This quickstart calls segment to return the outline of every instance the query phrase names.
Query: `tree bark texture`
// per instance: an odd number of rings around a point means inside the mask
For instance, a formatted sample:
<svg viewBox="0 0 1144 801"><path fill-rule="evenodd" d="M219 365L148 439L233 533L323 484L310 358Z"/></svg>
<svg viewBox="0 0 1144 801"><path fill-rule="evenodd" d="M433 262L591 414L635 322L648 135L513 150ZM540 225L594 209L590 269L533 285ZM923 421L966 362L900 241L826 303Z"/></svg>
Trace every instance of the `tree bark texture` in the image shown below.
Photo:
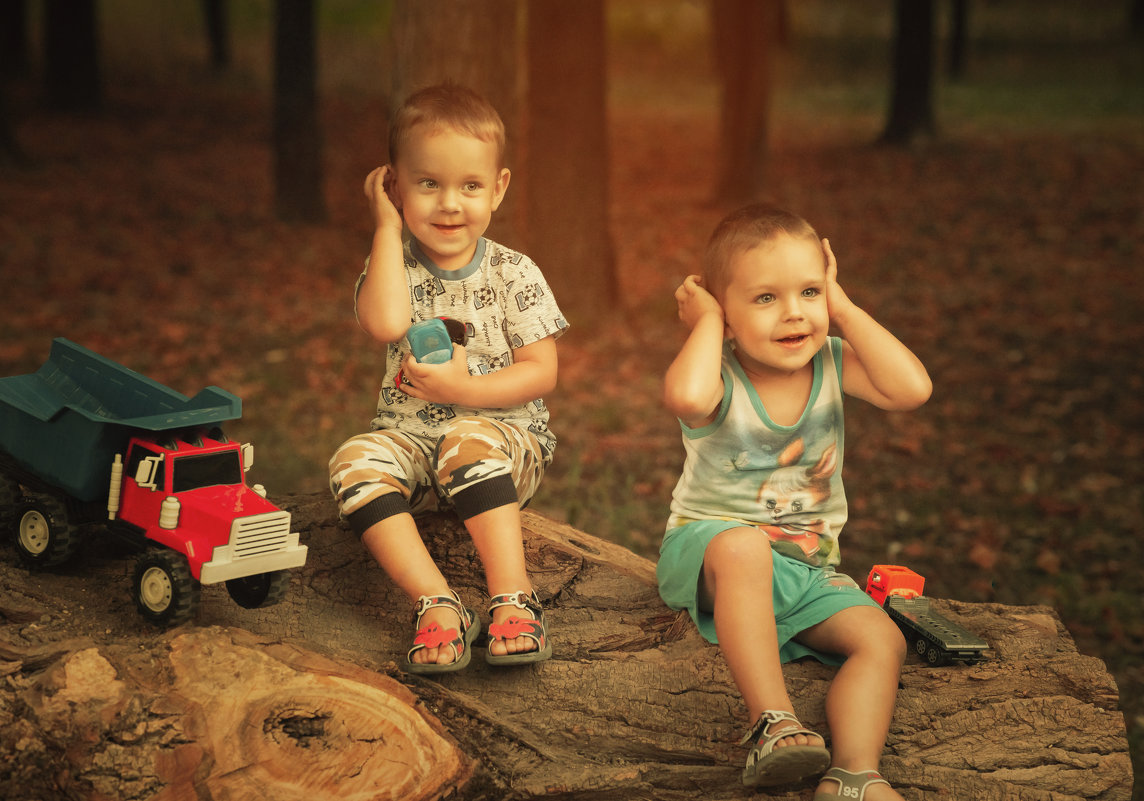
<svg viewBox="0 0 1144 801"><path fill-rule="evenodd" d="M784 36L784 6L781 0L713 0L711 7L713 44L722 94L720 122L720 157L715 198L721 202L738 203L755 198L764 190L768 148L773 54Z"/></svg>
<svg viewBox="0 0 1144 801"><path fill-rule="evenodd" d="M517 169L515 149L520 141L520 108L523 84L522 49L519 38L522 21L520 0L399 0L393 4L390 46L390 111L395 110L407 96L424 87L447 81L466 86L484 96L497 110L505 123L508 145L507 162L510 169ZM504 200L493 218L487 235L509 247L525 251L522 194L515 174Z"/></svg>
<svg viewBox="0 0 1144 801"><path fill-rule="evenodd" d="M528 254L541 266L565 313L617 306L620 297L608 217L609 160L607 147L605 9L603 0L584 0L574 3L529 4L526 39L528 76L524 123L524 155Z"/></svg>
<svg viewBox="0 0 1144 801"><path fill-rule="evenodd" d="M322 139L318 116L315 6L313 0L277 0L275 5L274 62L274 154L275 208L279 219L308 222L320 222L326 220L327 212L323 190Z"/></svg>
<svg viewBox="0 0 1144 801"><path fill-rule="evenodd" d="M933 88L935 25L935 0L895 0L891 97L887 124L881 138L886 144L907 145L934 135Z"/></svg>
<svg viewBox="0 0 1144 801"><path fill-rule="evenodd" d="M47 0L44 5L44 41L45 83L49 102L54 109L70 112L85 112L97 110L102 105L102 90L99 49L98 6L96 0Z"/></svg>
<svg viewBox="0 0 1144 801"><path fill-rule="evenodd" d="M738 783L746 750L736 744L747 725L741 701L716 647L702 641L686 615L668 610L657 596L653 564L621 547L526 511L526 552L535 585L546 605L556 654L542 665L497 670L485 665L481 640L467 669L432 681L404 674L399 666L412 635L411 605L375 566L324 494L281 498L310 549L308 565L295 571L286 601L260 611L237 608L220 588L205 588L199 621L167 632L149 631L128 603L131 555L87 546L76 566L34 575L12 564L10 548L0 567L0 795L7 799L133 799L243 801L309 799L593 799L599 801L756 798ZM991 642L990 659L976 666L930 667L909 657L881 769L908 800L1126 801L1131 793L1131 768L1116 686L1101 661L1080 654L1052 608L933 601L938 610ZM487 601L474 548L453 517L434 514L419 520L424 539L464 601L483 610ZM815 663L796 663L783 668L798 714L807 725L826 732L823 700L834 669ZM812 796L810 785L775 789L765 797L792 800ZM94 631L77 632L80 610L101 623Z"/></svg>

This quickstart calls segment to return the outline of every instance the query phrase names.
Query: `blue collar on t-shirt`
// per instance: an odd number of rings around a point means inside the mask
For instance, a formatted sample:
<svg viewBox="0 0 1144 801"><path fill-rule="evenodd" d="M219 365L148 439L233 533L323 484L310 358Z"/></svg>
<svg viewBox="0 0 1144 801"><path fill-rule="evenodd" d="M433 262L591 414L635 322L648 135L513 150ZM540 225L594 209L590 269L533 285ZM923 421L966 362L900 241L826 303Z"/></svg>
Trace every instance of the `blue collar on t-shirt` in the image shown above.
<svg viewBox="0 0 1144 801"><path fill-rule="evenodd" d="M483 259L486 246L486 239L482 236L478 240L474 254L470 262L464 267L454 270L444 270L440 268L425 254L418 241L414 238L410 238L410 244L412 255L422 266L434 276L443 280L463 280L477 271Z"/></svg>

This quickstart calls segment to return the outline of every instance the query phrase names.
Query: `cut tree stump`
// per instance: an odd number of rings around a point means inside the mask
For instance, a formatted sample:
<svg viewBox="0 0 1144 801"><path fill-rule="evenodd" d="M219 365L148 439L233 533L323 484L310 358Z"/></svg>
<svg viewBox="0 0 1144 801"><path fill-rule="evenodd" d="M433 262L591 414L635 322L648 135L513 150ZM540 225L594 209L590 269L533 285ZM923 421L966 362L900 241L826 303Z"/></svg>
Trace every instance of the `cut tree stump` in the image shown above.
<svg viewBox="0 0 1144 801"><path fill-rule="evenodd" d="M283 604L260 610L242 610L214 588L206 587L199 621L168 632L152 632L116 594L129 595L130 554L90 560L63 573L27 574L8 550L0 571L0 798L264 801L347 799L498 801L533 798L605 801L773 798L810 799L812 785L779 788L764 795L738 785L746 750L737 743L747 725L743 706L717 648L702 641L686 616L667 609L657 596L653 564L619 546L525 511L526 550L535 585L548 611L555 657L539 666L493 669L485 664L480 640L469 668L431 681L402 673L398 667L412 633L410 604L374 565L324 493L282 498L310 551ZM929 667L910 655L881 769L905 798L1006 801L1127 800L1133 779L1116 685L1101 661L1080 654L1053 609L933 600L938 609L991 643L990 660L976 666ZM419 520L425 539L464 602L484 610L487 600L474 548L453 517L434 514ZM815 662L783 667L797 711L805 724L826 733L823 700L834 670ZM80 601L106 608L109 628L82 636L69 629L69 609Z"/></svg>

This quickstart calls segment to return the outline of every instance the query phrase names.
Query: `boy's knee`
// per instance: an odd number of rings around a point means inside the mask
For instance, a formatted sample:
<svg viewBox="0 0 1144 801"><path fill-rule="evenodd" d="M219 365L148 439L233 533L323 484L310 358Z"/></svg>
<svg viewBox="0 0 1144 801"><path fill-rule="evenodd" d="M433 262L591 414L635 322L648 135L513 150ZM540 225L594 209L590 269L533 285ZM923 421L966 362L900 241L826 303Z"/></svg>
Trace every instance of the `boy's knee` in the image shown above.
<svg viewBox="0 0 1144 801"><path fill-rule="evenodd" d="M753 569L760 565L772 563L772 551L769 539L757 529L746 527L737 527L722 532L714 537L707 546L704 553L704 561L716 569L741 566Z"/></svg>
<svg viewBox="0 0 1144 801"><path fill-rule="evenodd" d="M519 505L517 490L510 475L498 475L469 485L453 494L451 500L459 518L464 521L495 508L511 504Z"/></svg>
<svg viewBox="0 0 1144 801"><path fill-rule="evenodd" d="M858 607L864 614L868 611L868 620L859 622L855 629L859 634L857 647L868 651L895 663L899 666L904 663L908 652L908 647L904 636L896 623L880 610L872 607Z"/></svg>
<svg viewBox="0 0 1144 801"><path fill-rule="evenodd" d="M509 459L510 446L505 434L492 419L474 416L461 418L453 422L445 433L441 436L436 449L436 459L440 467L458 459L464 461L483 461L493 458Z"/></svg>
<svg viewBox="0 0 1144 801"><path fill-rule="evenodd" d="M908 646L905 638L898 626L891 621L888 632L886 636L886 646L889 653L893 654L896 662L899 666L905 663L908 651Z"/></svg>
<svg viewBox="0 0 1144 801"><path fill-rule="evenodd" d="M513 464L513 449L505 434L493 420L477 417L469 417L456 420L440 438L432 457L432 466L441 487L450 494L470 484L501 474L511 475Z"/></svg>
<svg viewBox="0 0 1144 801"><path fill-rule="evenodd" d="M407 513L411 514L412 510L408 501L403 495L397 492L388 492L377 496L360 506L354 511L346 515L346 521L359 538L363 537L368 530L378 523L398 514Z"/></svg>
<svg viewBox="0 0 1144 801"><path fill-rule="evenodd" d="M406 475L398 457L401 444L373 435L360 435L344 442L330 459L329 468L330 488L342 514L348 517L363 507L371 504L380 496L392 493L398 496L394 499L389 499L387 503L399 502L407 506L414 489L415 481Z"/></svg>

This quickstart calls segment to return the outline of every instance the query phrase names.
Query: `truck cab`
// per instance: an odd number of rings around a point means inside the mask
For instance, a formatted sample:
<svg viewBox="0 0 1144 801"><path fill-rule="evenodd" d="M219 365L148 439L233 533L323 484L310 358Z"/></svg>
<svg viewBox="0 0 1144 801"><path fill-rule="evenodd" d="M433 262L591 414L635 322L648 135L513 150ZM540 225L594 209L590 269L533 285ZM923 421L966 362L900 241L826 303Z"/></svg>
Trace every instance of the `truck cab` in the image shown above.
<svg viewBox="0 0 1144 801"><path fill-rule="evenodd" d="M133 437L128 446L118 519L141 532L146 539L184 554L194 580L207 584L304 565L307 548L298 544L298 534L290 532L290 515L269 502L257 489L246 486L245 475L253 459L253 447L228 441L218 430L189 437L167 437L152 441Z"/></svg>
<svg viewBox="0 0 1144 801"><path fill-rule="evenodd" d="M909 568L896 565L875 565L868 576L866 591L871 597L881 605L885 604L886 599L893 596L900 596L906 598L922 596L925 582L924 577Z"/></svg>

